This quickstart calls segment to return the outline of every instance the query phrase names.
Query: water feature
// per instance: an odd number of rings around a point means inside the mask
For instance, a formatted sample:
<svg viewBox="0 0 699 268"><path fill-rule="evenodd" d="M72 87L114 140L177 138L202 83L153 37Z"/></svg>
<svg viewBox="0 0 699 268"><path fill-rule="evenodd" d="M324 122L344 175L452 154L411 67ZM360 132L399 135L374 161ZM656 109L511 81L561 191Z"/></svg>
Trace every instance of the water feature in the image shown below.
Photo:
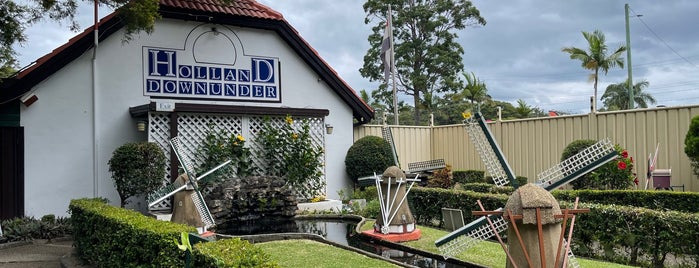
<svg viewBox="0 0 699 268"><path fill-rule="evenodd" d="M228 228L224 230L217 230L217 233L236 236L241 235L270 234L293 233L303 233L320 235L327 240L338 244L352 247L387 258L418 267L438 267L445 268L468 267L481 267L451 259L445 260L440 256L426 252L423 252L400 245L374 240L366 236L356 233L355 228L358 222L355 220L347 220L327 218L320 219L316 218L302 218L284 222L271 222L261 223L260 220L240 225L234 228Z"/></svg>

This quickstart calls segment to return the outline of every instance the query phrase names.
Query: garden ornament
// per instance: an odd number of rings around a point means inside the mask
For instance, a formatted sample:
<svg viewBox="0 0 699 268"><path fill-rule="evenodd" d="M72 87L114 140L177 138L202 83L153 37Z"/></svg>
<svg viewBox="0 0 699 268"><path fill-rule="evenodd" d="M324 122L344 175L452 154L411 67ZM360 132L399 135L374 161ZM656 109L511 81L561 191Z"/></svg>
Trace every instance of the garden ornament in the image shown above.
<svg viewBox="0 0 699 268"><path fill-rule="evenodd" d="M556 165L542 172L538 176L536 184L547 191L552 191L590 172L615 158L617 154L611 141L607 138L602 140ZM494 183L498 186L503 186L509 183L517 190L518 187L514 173L480 113L471 114L463 113L465 129L485 165L488 172L493 178ZM445 258L452 257L460 252L465 250L480 242L507 230L507 222L499 215L485 215L468 224L435 241L436 245ZM502 207L495 211L503 212Z"/></svg>
<svg viewBox="0 0 699 268"><path fill-rule="evenodd" d="M178 137L175 137L169 141L183 169L186 176L152 193L148 197L148 206L152 207L157 204L181 191L185 190L192 191L188 195L190 200L198 215L196 215L201 221L203 225L195 226L200 233L204 233L209 228L214 225L214 220L198 187L197 182L208 175L230 163L231 159L219 165L199 176L195 174L193 162L188 154L184 154L182 145Z"/></svg>

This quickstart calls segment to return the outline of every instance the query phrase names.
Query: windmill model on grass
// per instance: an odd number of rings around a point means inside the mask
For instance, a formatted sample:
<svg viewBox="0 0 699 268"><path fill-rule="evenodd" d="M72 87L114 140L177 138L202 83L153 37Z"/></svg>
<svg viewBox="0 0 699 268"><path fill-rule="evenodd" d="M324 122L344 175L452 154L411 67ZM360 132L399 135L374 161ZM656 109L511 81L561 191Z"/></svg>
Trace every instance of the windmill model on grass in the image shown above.
<svg viewBox="0 0 699 268"><path fill-rule="evenodd" d="M607 138L598 142L558 164L542 172L538 176L536 184L549 191L556 189L588 173L615 158L617 154L611 141ZM508 163L480 113L475 113L473 117L468 113L464 113L465 128L470 138L486 167L494 182L498 186L503 186L509 183L516 189L518 185L514 173ZM507 230L507 222L500 216L483 216L470 223L435 241L435 244L446 258L454 256L460 252L464 251L480 242ZM571 250L566 253L570 259L569 264L573 267L578 267ZM500 207L497 211L502 211Z"/></svg>
<svg viewBox="0 0 699 268"><path fill-rule="evenodd" d="M230 163L231 159L198 176L195 172L194 167L194 163L188 154L184 154L182 145L178 137L175 137L169 142L183 169L186 177L184 180L179 178L174 182L154 192L148 196L148 206L152 207L181 191L188 191L197 213L195 216L199 218L197 221L203 223L203 226L196 226L201 234L205 232L209 228L215 225L214 220L199 189L197 182L201 180L208 175ZM173 213L176 208L173 208Z"/></svg>

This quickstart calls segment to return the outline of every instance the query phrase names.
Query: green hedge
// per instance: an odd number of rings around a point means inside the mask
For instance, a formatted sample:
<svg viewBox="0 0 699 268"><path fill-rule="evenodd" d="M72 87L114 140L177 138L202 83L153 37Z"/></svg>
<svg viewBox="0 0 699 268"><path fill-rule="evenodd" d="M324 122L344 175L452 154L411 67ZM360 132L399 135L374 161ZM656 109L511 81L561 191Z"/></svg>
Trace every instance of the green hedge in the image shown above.
<svg viewBox="0 0 699 268"><path fill-rule="evenodd" d="M693 257L695 261L699 258L699 214L673 211L662 211L625 206L581 203L578 207L590 208L590 213L581 214L576 218L573 241L574 251L577 255L612 261L625 264L659 267L665 267L665 260L668 255ZM593 250L593 245L599 245L599 250ZM566 202L561 202L562 206L571 206Z"/></svg>
<svg viewBox="0 0 699 268"><path fill-rule="evenodd" d="M181 232L191 233L196 232L196 228L186 225L157 220L134 211L111 206L102 199L79 199L71 201L69 208L76 252L82 260L100 267L184 267L185 261L185 252L178 248L176 242L180 240ZM195 246L193 254L195 258L194 267L276 267L265 253L245 241L238 241L226 239Z"/></svg>
<svg viewBox="0 0 699 268"><path fill-rule="evenodd" d="M95 264L101 267L183 267L185 253L179 250L174 240L179 239L181 232L196 232L196 228L185 225L161 221L143 215L134 211L114 207L99 199L80 199L72 200L69 206L75 246L77 255L84 261Z"/></svg>
<svg viewBox="0 0 699 268"><path fill-rule="evenodd" d="M590 208L591 212L582 214L576 219L573 242L575 254L627 264L662 267L666 256L670 254L677 256L688 256L699 260L699 214L674 211L661 210L615 205L580 203L578 208ZM461 209L464 213L464 219L467 224L477 218L471 215L471 211L480 210L476 202L480 199L486 210L494 210L504 206L510 196L502 194L489 194L466 191L416 187L411 190L408 200L414 216L419 224L431 224L438 219L441 223L441 207ZM675 193L660 191L646 191L650 197L655 194L662 196L661 200L668 199L666 204L670 204L669 200ZM581 199L587 202L584 191L554 191L554 196L566 194L573 197L575 192L580 193ZM561 201L561 207L572 207L571 202ZM612 193L624 191L595 191L594 192ZM675 195L679 199L686 195ZM678 202L686 202L686 200L674 200ZM593 245L601 246L593 250Z"/></svg>
<svg viewBox="0 0 699 268"><path fill-rule="evenodd" d="M453 177L454 181L462 184L471 183L485 183L485 173L484 171L476 170L464 170L466 171L456 170L458 171L453 171Z"/></svg>
<svg viewBox="0 0 699 268"><path fill-rule="evenodd" d="M515 190L512 186L507 186L499 187L493 184L489 183L469 183L461 185L462 190L467 190L482 193L504 194L509 195Z"/></svg>
<svg viewBox="0 0 699 268"><path fill-rule="evenodd" d="M553 196L560 201L568 201L573 202L575 197L579 197L581 201L586 203L609 204L621 205L646 208L658 210L674 210L682 212L699 213L699 193L695 192L654 191L654 190L647 191L631 190L557 190L552 192Z"/></svg>

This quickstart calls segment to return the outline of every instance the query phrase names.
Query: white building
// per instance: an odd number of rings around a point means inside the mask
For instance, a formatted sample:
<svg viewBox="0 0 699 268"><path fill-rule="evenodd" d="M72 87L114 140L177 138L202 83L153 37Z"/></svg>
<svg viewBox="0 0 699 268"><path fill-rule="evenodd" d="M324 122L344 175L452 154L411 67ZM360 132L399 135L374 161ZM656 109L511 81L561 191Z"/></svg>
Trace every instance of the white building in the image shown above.
<svg viewBox="0 0 699 268"><path fill-rule="evenodd" d="M116 148L128 142L151 140L158 143L168 152L167 140L175 135L198 142L207 124L214 124L249 138L257 130L263 117L292 115L311 119L314 141L324 146L326 193L330 198L337 198L337 191L352 184L345 171L344 156L353 142L353 125L368 122L375 113L298 34L279 13L251 0L236 0L227 7L205 0L162 0L160 6L161 19L157 21L152 34L140 33L127 43L122 42L124 35L123 23L117 14L112 14L99 21L99 46L94 45L94 28L88 29L0 85L0 176L1 186L0 219L23 215L38 217L50 213L65 217L70 199L85 197L107 197L115 206L119 201L107 163ZM146 123L146 130L141 132L136 128L139 122Z"/></svg>

